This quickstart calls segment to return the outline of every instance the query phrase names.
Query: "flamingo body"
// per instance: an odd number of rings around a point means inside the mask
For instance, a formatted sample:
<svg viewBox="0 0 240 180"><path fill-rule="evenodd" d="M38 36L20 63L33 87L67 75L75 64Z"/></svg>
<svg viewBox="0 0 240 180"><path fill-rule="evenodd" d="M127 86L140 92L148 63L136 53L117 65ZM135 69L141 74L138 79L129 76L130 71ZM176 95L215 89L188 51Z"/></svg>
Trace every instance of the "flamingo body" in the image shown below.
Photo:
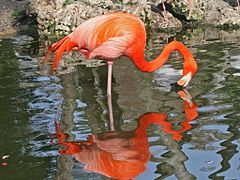
<svg viewBox="0 0 240 180"><path fill-rule="evenodd" d="M106 60L112 60L117 58L123 55L128 55L128 51L132 49L131 48L135 42L135 40L141 38L140 43L141 41L141 46L145 47L145 41L146 34L143 22L136 17L125 13L111 13L106 15L98 16L87 21L80 25L75 31L68 35L72 42L76 42L78 49L86 49L90 52L88 58L98 58Z"/></svg>
<svg viewBox="0 0 240 180"><path fill-rule="evenodd" d="M86 55L86 58L93 58L107 60L109 69L108 74L108 95L111 94L111 88L112 66L114 60L121 56L128 56L133 63L142 71L147 72L152 72L161 67L168 59L171 52L175 50L179 51L184 56L183 77L178 82L178 84L185 87L190 81L196 72L197 70L197 65L195 60L185 45L177 41L173 41L165 46L161 54L155 59L150 62L144 59L144 54L146 42L146 31L143 22L136 16L121 12L117 12L115 13L110 13L105 15L101 15L86 21L77 27L74 31L51 46L42 64L44 64L48 58L49 54L52 52L56 52L53 62L53 72L57 69L59 60L60 60L63 52L68 52L72 50L77 50Z"/></svg>

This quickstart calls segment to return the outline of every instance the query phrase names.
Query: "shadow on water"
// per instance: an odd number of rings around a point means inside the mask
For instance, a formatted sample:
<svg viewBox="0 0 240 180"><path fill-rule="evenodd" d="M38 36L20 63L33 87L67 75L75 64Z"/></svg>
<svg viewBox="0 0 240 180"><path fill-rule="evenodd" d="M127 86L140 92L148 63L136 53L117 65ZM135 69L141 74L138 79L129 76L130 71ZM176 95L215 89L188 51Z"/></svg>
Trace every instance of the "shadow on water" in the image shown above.
<svg viewBox="0 0 240 180"><path fill-rule="evenodd" d="M212 29L193 29L177 34L176 38L186 44L197 59L199 70L187 89L174 92L171 85L180 77L182 65L182 57L177 53L173 53L169 62L159 70L149 74L139 72L133 64L125 58L121 58L114 64L113 104L115 132L110 130L106 89L107 66L90 67L81 65L72 66L68 65L60 70L58 75L40 74L36 73L39 60L35 59L44 55L44 50L45 45L28 35L21 35L8 39L0 39L0 120L1 124L0 129L0 158L9 155L7 159L1 159L0 174L0 179L45 179L109 179L107 177L127 179L131 178L139 179L237 179L240 175L239 109L239 81L240 58L239 39L240 35L238 31L229 32ZM146 56L151 59L158 54L163 46L160 42L166 42L158 32L153 32L150 38ZM191 100L188 90L196 102Z"/></svg>

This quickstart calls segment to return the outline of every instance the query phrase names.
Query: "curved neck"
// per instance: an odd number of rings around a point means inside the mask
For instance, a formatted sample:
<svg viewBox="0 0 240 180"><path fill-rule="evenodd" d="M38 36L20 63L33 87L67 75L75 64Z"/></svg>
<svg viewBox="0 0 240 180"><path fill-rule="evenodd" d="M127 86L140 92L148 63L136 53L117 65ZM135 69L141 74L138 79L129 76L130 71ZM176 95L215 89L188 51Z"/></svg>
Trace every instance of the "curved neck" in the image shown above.
<svg viewBox="0 0 240 180"><path fill-rule="evenodd" d="M146 129L151 125L154 124L164 124L165 120L166 122L167 116L168 115L161 113L154 113L150 112L152 113L147 113L141 116L138 121L138 127L135 132L136 132L136 134L140 136L148 134L147 133Z"/></svg>
<svg viewBox="0 0 240 180"><path fill-rule="evenodd" d="M172 51L176 50L180 52L182 55L184 59L183 75L185 75L191 71L193 76L196 73L197 69L197 65L195 60L190 52L185 45L180 42L176 41L173 41L171 42L165 46L161 54L155 59L149 62L144 58L144 50L132 53L129 57L140 70L146 72L152 72L161 67L168 59Z"/></svg>

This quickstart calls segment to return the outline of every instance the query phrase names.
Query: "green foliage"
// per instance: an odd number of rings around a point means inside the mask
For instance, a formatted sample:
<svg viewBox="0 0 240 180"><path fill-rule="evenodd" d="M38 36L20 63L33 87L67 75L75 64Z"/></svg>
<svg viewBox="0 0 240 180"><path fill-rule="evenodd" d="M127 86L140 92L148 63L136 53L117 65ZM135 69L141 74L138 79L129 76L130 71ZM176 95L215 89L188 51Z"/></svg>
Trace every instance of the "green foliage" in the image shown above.
<svg viewBox="0 0 240 180"><path fill-rule="evenodd" d="M24 17L25 15L26 17L26 10L25 9L21 9L19 10L15 10L12 15L12 19L16 21L17 21Z"/></svg>
<svg viewBox="0 0 240 180"><path fill-rule="evenodd" d="M64 0L63 5L64 7L70 4L71 4L71 0Z"/></svg>
<svg viewBox="0 0 240 180"><path fill-rule="evenodd" d="M53 33L55 30L56 24L52 21L46 21L44 25L45 27L48 31L48 32Z"/></svg>
<svg viewBox="0 0 240 180"><path fill-rule="evenodd" d="M123 0L115 0L114 3L117 4L123 4Z"/></svg>

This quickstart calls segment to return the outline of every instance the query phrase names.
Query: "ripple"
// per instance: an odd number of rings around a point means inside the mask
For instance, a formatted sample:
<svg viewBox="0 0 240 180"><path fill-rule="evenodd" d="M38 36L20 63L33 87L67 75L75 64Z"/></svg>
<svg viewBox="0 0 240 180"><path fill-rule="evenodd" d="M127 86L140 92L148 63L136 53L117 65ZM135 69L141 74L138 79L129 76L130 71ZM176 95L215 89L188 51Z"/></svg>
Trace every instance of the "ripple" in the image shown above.
<svg viewBox="0 0 240 180"><path fill-rule="evenodd" d="M198 112L210 112L222 110L224 109L228 109L233 107L233 105L227 104L223 105L215 106L203 106L198 108Z"/></svg>
<svg viewBox="0 0 240 180"><path fill-rule="evenodd" d="M164 65L164 66L154 72L153 80L156 85L156 88L163 91L167 92L171 90L171 84L177 83L175 82L179 79L180 79L182 72L182 70L178 70L174 69L171 65Z"/></svg>
<svg viewBox="0 0 240 180"><path fill-rule="evenodd" d="M216 130L223 133L227 133L228 131L229 126L227 125L221 125L217 124L219 125L206 125L201 128L201 129L208 130Z"/></svg>

